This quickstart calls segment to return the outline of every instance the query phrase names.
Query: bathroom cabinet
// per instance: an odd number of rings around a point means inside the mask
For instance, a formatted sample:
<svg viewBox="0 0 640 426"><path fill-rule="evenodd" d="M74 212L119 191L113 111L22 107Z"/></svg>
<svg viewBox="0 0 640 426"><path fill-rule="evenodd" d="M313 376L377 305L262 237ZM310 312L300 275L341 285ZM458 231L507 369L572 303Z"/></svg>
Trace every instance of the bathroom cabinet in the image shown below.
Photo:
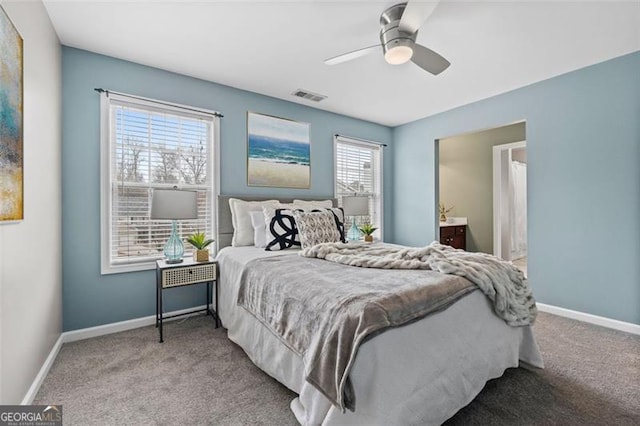
<svg viewBox="0 0 640 426"><path fill-rule="evenodd" d="M454 248L466 250L466 225L450 224L441 225L440 228L440 243L443 244L448 245Z"/></svg>

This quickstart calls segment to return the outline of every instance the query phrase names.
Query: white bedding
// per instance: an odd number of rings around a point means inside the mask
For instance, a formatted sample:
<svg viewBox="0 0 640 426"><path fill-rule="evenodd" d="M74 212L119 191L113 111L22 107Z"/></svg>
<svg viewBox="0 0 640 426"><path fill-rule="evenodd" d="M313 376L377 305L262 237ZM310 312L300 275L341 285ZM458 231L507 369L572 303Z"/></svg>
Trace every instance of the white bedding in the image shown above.
<svg viewBox="0 0 640 426"><path fill-rule="evenodd" d="M493 313L490 302L480 291L474 291L447 309L405 326L388 330L368 341L361 346L350 374L356 397L356 410L343 413L312 386L304 380L304 366L300 357L289 349L256 319L237 305L237 293L242 270L249 260L261 257L299 254L296 250L269 252L253 247L226 247L218 253L220 287L219 314L230 339L242 347L255 364L299 395L290 403L297 420L304 425L363 424L371 425L384 424L440 424L470 402L480 391L488 380L501 376L506 368L518 366L520 360L537 367L543 368L542 359L530 327L511 327Z"/></svg>

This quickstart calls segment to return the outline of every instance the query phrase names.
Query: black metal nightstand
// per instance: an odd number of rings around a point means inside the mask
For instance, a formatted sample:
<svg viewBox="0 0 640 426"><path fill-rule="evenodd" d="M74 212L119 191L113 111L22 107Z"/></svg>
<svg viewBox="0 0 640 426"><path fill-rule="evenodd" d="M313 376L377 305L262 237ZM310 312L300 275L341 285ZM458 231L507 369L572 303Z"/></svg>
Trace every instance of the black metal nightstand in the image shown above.
<svg viewBox="0 0 640 426"><path fill-rule="evenodd" d="M182 263L174 264L169 264L162 260L156 261L156 328L159 328L160 342L163 343L163 320L180 316L193 314L199 312L205 312L213 317L217 328L219 327L218 306L217 263L212 260L205 262L196 262L190 258L185 258ZM197 284L206 283L206 308L202 309L197 309L190 311L168 316L163 316L163 299L162 294L165 289ZM215 286L215 310L211 309L211 299Z"/></svg>

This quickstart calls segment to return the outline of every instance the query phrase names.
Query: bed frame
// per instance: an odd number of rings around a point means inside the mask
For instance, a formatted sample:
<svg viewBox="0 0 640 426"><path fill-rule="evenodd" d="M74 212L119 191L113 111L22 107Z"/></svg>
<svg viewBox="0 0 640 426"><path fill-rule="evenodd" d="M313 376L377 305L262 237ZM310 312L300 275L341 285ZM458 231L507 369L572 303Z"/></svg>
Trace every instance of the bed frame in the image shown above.
<svg viewBox="0 0 640 426"><path fill-rule="evenodd" d="M232 217L229 202L230 197L246 201L263 201L276 199L283 203L292 203L294 199L309 201L325 200L329 199L332 200L334 208L338 206L337 199L332 196L328 196L324 197L318 196L312 198L304 197L281 197L249 196L219 195L217 201L217 234L216 238L218 251L225 247L230 246L232 241L233 231Z"/></svg>

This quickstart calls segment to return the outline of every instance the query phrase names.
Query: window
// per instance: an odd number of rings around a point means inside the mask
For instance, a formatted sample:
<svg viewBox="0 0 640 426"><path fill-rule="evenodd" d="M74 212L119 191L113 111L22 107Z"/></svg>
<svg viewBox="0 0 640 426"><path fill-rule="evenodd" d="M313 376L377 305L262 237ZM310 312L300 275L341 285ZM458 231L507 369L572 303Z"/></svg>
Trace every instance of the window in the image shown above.
<svg viewBox="0 0 640 426"><path fill-rule="evenodd" d="M367 196L369 200L369 216L356 217L356 224L370 223L379 229L373 236L383 239L382 225L383 221L382 168L382 149L380 144L362 141L341 136L336 136L334 140L335 164L335 194L341 204L341 197L349 195ZM349 224L353 218L348 218Z"/></svg>
<svg viewBox="0 0 640 426"><path fill-rule="evenodd" d="M155 267L154 261L163 257L163 249L171 231L171 223L167 221L153 221L149 219L151 195L154 188L178 188L198 191L198 220L178 221L179 233L183 238L194 232L205 232L208 237L215 235L215 198L217 194L217 177L216 156L218 119L215 113L208 113L125 95L103 92L102 97L102 167L101 171L102 185L101 236L102 274L148 269ZM191 252L189 246L185 244L185 253Z"/></svg>

